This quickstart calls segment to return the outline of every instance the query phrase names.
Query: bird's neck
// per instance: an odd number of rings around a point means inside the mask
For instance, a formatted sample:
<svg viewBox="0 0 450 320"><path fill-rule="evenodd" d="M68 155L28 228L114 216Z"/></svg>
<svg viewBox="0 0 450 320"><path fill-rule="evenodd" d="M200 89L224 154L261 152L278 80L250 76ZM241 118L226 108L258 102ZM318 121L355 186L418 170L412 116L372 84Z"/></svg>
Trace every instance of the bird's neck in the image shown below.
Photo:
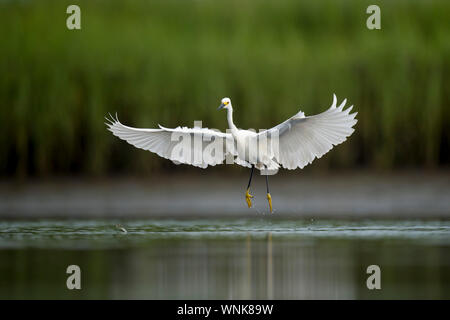
<svg viewBox="0 0 450 320"><path fill-rule="evenodd" d="M237 128L234 124L233 119L233 110L232 108L228 108L227 111L227 116L228 124L229 128L233 131L238 129Z"/></svg>

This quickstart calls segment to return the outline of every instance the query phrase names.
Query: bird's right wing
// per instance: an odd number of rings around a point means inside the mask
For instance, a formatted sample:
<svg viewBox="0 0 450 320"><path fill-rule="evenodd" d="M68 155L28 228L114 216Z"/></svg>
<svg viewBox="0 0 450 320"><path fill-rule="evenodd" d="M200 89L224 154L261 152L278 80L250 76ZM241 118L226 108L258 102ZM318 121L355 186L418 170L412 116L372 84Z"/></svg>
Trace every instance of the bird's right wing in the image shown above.
<svg viewBox="0 0 450 320"><path fill-rule="evenodd" d="M332 106L328 110L316 115L306 117L301 111L286 121L268 130L259 133L259 135L267 135L267 141L271 141L272 154L274 154L274 159L285 168L290 169L302 168L313 161L315 158L319 158L330 150L335 146L345 141L354 131L353 126L358 122L355 118L357 113L350 114L352 106L344 110L346 99L337 107L337 100L334 94ZM278 141L278 152L273 152L274 147L273 145L274 141Z"/></svg>
<svg viewBox="0 0 450 320"><path fill-rule="evenodd" d="M223 163L228 155L232 157L236 154L234 146L234 140L231 134L213 130L206 128L193 128L179 127L172 129L161 127L158 129L147 129L135 128L124 125L117 118L106 118L108 122L106 124L108 128L114 135L138 148L153 152L164 158L171 160L176 163L188 164L205 169L208 165L212 166Z"/></svg>

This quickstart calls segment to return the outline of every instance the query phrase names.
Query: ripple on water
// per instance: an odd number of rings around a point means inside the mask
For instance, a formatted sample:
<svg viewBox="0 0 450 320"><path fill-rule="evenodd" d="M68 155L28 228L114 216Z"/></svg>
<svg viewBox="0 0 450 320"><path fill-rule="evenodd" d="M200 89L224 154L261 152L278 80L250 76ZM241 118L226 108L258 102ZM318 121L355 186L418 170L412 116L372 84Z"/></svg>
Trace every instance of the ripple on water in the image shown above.
<svg viewBox="0 0 450 320"><path fill-rule="evenodd" d="M138 220L116 221L109 220L23 221L5 221L0 223L0 248L24 248L28 247L65 248L93 248L104 247L119 248L137 245L156 239L241 239L250 236L254 238L266 238L269 232L278 240L283 240L333 238L373 240L378 239L398 239L413 240L425 243L437 243L447 245L450 241L450 221L419 221L415 220L373 221L312 220L218 219L207 220L203 219L179 220L167 219L153 219L151 220ZM126 235L117 226L118 222L127 229Z"/></svg>

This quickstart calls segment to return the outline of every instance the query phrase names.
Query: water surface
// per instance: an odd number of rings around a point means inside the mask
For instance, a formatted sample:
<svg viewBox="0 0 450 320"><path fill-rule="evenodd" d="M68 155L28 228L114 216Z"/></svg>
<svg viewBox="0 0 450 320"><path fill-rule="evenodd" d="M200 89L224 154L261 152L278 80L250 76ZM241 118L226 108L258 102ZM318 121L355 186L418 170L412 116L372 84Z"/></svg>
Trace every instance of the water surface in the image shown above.
<svg viewBox="0 0 450 320"><path fill-rule="evenodd" d="M0 298L17 299L29 298L144 299L172 298L177 299L310 299L323 298L327 299L450 298L450 221L394 220L374 220L370 221L278 219L260 217L252 219L199 219L95 220L0 221ZM66 287L66 267L72 264L79 265L82 271L82 289L70 291ZM381 267L381 290L369 290L366 285L367 267L374 264ZM123 226L127 232L123 232L117 224Z"/></svg>

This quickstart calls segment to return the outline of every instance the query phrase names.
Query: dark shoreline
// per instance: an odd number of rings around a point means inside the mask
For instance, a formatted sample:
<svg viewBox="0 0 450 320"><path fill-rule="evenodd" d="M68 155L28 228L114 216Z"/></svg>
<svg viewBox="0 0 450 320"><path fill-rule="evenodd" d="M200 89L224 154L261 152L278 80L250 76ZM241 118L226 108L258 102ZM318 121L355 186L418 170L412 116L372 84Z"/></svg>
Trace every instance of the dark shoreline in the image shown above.
<svg viewBox="0 0 450 320"><path fill-rule="evenodd" d="M334 218L427 219L450 219L450 172L444 171L433 173L413 173L395 174L355 173L292 175L281 174L270 178L271 189L275 213L268 216L264 180L256 176L252 190L255 197L254 208L248 210L244 198L246 173L241 176L205 175L182 174L178 175L156 176L145 179L120 178L101 180L88 180L67 178L16 184L12 182L0 182L0 219L61 218L150 218L163 217L167 218L212 217L251 217Z"/></svg>

